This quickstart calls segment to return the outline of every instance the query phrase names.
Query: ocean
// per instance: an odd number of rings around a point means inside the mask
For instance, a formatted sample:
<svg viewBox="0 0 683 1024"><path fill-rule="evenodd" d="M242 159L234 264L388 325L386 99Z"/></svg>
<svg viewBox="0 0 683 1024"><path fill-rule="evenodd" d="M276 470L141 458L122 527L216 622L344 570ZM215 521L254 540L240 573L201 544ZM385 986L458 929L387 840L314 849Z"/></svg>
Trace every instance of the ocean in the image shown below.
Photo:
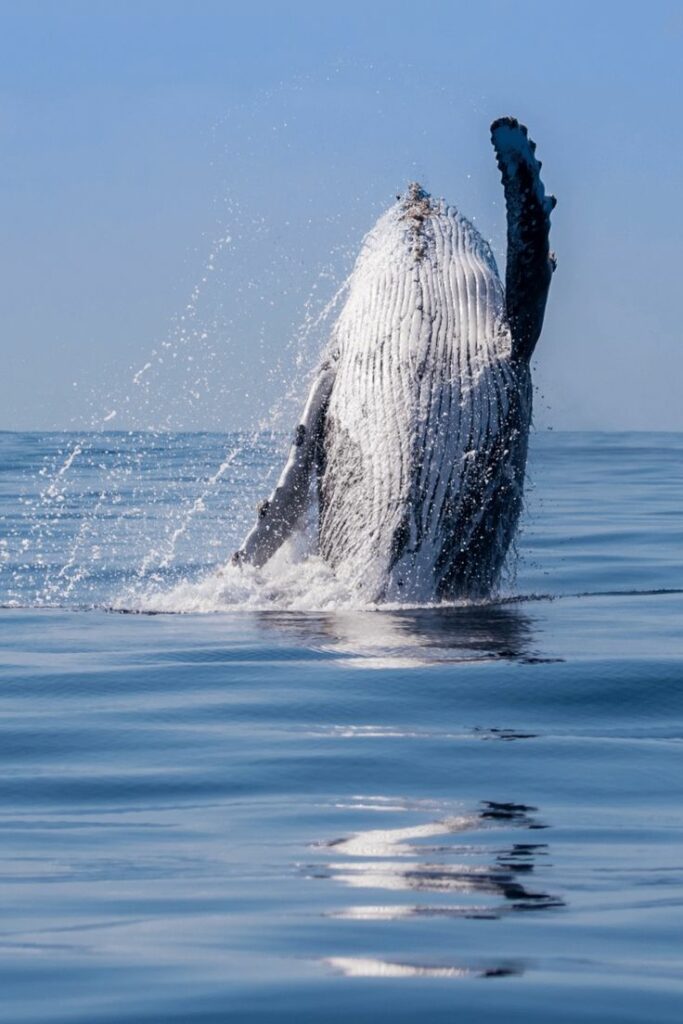
<svg viewBox="0 0 683 1024"><path fill-rule="evenodd" d="M683 434L537 432L532 437L526 512L508 576L495 601L436 607L360 607L300 539L261 572L229 566L229 559L279 467L285 442L279 435L0 433L0 906L1 1017L6 1024L224 1024L228 1022L606 1022L656 1024L683 1019Z"/></svg>

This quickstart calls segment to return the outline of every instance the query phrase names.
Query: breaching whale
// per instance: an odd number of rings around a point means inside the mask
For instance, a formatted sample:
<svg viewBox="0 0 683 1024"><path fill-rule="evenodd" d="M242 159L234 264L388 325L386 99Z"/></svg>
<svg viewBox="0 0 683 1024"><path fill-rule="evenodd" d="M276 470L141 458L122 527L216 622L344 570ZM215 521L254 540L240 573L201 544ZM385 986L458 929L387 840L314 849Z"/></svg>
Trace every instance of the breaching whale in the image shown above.
<svg viewBox="0 0 683 1024"><path fill-rule="evenodd" d="M414 602L488 596L497 585L521 512L532 403L530 359L540 334L555 260L549 249L550 214L557 200L545 194L534 144L518 120L506 117L492 123L491 135L504 188L507 217L507 257L504 289L489 245L461 212L412 183L367 235L349 281L348 294L317 371L285 467L271 496L259 506L256 522L233 561L264 565L298 525L312 502L317 501L319 553L339 577L364 600Z"/></svg>

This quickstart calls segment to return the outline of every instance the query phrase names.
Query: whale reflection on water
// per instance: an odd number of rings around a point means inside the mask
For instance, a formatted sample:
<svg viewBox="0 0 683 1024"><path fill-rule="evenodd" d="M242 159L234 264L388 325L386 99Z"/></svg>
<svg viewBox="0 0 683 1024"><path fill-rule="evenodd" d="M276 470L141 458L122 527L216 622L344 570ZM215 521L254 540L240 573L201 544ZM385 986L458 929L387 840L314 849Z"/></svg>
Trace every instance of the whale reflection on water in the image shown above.
<svg viewBox="0 0 683 1024"><path fill-rule="evenodd" d="M385 668L410 668L433 664L508 661L532 663L558 660L543 656L539 650L535 620L518 605L483 603L475 604L377 610L339 611L326 613L261 612L258 617L265 628L285 631L294 635L295 642L337 655L347 666Z"/></svg>
<svg viewBox="0 0 683 1024"><path fill-rule="evenodd" d="M414 977L447 978L484 977L488 978L517 976L524 973L524 967L521 963L495 964L491 966L426 965L392 961L384 961L378 958L360 957L330 957L324 962L333 969L349 977L366 977L403 978Z"/></svg>
<svg viewBox="0 0 683 1024"><path fill-rule="evenodd" d="M328 911L325 916L341 920L386 922L429 917L494 920L511 913L557 909L565 906L563 899L530 882L540 863L547 869L548 843L527 841L495 843L495 832L504 829L540 830L548 827L536 817L536 808L507 802L484 801L476 812L449 817L413 826L365 830L343 838L330 840L316 847L327 859L306 868L307 878L330 881L347 888L393 894L391 900L357 903ZM496 976L522 973L522 964L428 964L406 961L396 962L374 957L327 957L325 964L349 976L429 976L433 977ZM359 797L358 807L371 808L373 797ZM462 842L470 833L476 833L476 842ZM404 902L399 898L405 893L414 898ZM384 798L376 798L380 810ZM438 838L438 844L424 842Z"/></svg>
<svg viewBox="0 0 683 1024"><path fill-rule="evenodd" d="M489 831L501 826L536 830L547 828L533 816L536 809L519 804L484 801L477 813L452 817L415 826L366 830L347 837L328 841L317 847L332 854L334 860L309 868L309 877L327 879L353 889L379 889L385 891L467 895L469 899L462 903L440 902L436 904L362 905L329 912L329 916L358 919L395 919L411 916L445 916L479 918L496 918L511 911L536 910L564 906L562 899L534 889L524 882L533 872L540 857L548 857L548 843L520 842L493 847L484 842L466 844L443 841L437 845L423 845L420 841L437 837L460 837L472 832ZM359 798L361 808L371 807L370 798ZM478 897L487 897L487 902L481 903ZM493 903L488 897L499 898Z"/></svg>

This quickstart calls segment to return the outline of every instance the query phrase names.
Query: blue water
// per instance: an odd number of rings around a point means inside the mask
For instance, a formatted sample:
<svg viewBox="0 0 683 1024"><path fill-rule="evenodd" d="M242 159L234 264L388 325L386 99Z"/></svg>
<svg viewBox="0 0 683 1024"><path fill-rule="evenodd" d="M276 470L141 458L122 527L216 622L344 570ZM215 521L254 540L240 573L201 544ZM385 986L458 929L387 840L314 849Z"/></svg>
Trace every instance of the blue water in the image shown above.
<svg viewBox="0 0 683 1024"><path fill-rule="evenodd" d="M683 800L683 434L537 434L533 440L527 510L516 564L499 601L480 606L381 610L358 608L319 565L294 550L265 574L215 573L228 559L280 454L282 439L208 435L0 435L0 745L1 969L3 1022L107 1022L350 1021L679 1022L682 1018Z"/></svg>

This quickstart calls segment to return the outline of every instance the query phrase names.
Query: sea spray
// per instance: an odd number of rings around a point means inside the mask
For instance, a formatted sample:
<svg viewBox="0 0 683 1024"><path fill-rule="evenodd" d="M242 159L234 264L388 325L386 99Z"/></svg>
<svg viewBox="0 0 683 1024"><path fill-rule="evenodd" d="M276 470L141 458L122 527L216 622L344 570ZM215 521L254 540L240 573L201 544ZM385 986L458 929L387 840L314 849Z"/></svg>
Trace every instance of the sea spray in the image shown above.
<svg viewBox="0 0 683 1024"><path fill-rule="evenodd" d="M197 580L227 563L259 496L275 472L278 456L290 440L277 429L291 417L291 408L297 406L345 286L338 287L332 264L326 265L304 301L302 322L291 334L270 374L280 375L279 395L252 430L224 435L188 433L178 429L206 395L223 396L228 416L230 391L244 384L244 367L236 349L230 381L216 380L216 347L232 345L232 336L216 314L216 291L227 292L228 266L249 225L222 231L212 244L183 312L175 318L167 338L155 346L130 371L128 388L91 395L91 430L47 436L36 470L24 472L24 492L20 498L22 516L6 526L0 549L0 585L5 603L51 606L130 602L186 580ZM145 430L111 430L112 425L134 420L148 424ZM159 459L167 466L161 477L157 472ZM261 224L262 244L268 232Z"/></svg>

